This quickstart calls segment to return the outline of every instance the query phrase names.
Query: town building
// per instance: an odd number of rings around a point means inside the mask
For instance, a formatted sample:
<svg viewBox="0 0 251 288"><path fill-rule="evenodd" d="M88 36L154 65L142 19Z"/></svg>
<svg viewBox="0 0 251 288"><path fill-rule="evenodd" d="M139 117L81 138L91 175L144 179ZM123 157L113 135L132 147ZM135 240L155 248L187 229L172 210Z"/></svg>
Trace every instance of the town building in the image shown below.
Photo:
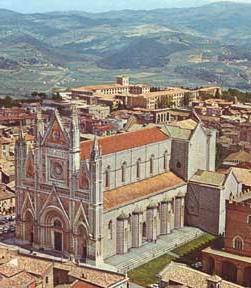
<svg viewBox="0 0 251 288"><path fill-rule="evenodd" d="M170 287L171 288L211 288L240 288L244 286L241 286L224 280L218 276L214 275L213 276L200 271L194 269L184 264L172 262L167 266L158 275L160 279L159 286L162 288Z"/></svg>
<svg viewBox="0 0 251 288"><path fill-rule="evenodd" d="M227 202L226 215L226 231L224 241L224 249L206 248L203 252L203 267L204 271L211 274L215 273L224 279L236 283L245 287L251 287L251 236L251 225L250 227L251 219L251 194L249 188L248 190L244 190L235 197L234 196Z"/></svg>
<svg viewBox="0 0 251 288"><path fill-rule="evenodd" d="M186 199L186 224L197 227L212 234L219 235L223 235L225 232L225 218L226 212L225 205L225 201L230 199L230 197L235 196L241 191L239 183L238 183L232 170L228 175L210 171L198 170L189 181Z"/></svg>
<svg viewBox="0 0 251 288"><path fill-rule="evenodd" d="M100 269L82 264L80 265L64 259L51 256L38 252L30 252L25 249L20 250L15 247L8 247L0 246L0 287L7 288L44 288L63 287L80 288L84 287L101 288L106 288L110 287L119 288L126 288L128 285L128 278L126 275L104 269Z"/></svg>
<svg viewBox="0 0 251 288"><path fill-rule="evenodd" d="M243 163L251 163L251 154L243 150L240 150L240 151L229 154L223 161L222 164L222 166L227 167L233 167Z"/></svg>

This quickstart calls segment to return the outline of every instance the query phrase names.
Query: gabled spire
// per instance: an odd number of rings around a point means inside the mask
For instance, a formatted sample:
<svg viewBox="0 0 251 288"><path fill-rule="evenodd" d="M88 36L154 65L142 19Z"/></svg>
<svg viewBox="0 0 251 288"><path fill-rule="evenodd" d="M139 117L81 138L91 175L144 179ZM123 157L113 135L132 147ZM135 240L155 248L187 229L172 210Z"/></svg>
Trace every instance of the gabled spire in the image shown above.
<svg viewBox="0 0 251 288"><path fill-rule="evenodd" d="M98 142L98 138L97 140L96 134L95 136L92 149L91 154L91 160L93 161L97 160L97 159L101 154L100 148Z"/></svg>
<svg viewBox="0 0 251 288"><path fill-rule="evenodd" d="M18 141L22 142L20 141L24 141L24 137L22 123L20 120L19 131Z"/></svg>
<svg viewBox="0 0 251 288"><path fill-rule="evenodd" d="M71 116L70 129L69 133L71 145L73 150L79 150L80 140L80 134L79 125L78 112L77 108L75 104L74 103L71 107Z"/></svg>
<svg viewBox="0 0 251 288"><path fill-rule="evenodd" d="M44 122L42 116L42 111L40 106L37 110L36 117L36 139L37 143L41 143L44 135Z"/></svg>

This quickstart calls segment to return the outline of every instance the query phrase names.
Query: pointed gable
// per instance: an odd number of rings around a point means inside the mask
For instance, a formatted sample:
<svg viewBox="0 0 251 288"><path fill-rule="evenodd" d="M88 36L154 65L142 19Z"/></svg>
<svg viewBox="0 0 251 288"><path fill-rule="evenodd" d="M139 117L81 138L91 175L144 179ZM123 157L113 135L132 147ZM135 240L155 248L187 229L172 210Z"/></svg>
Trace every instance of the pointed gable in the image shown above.
<svg viewBox="0 0 251 288"><path fill-rule="evenodd" d="M45 144L51 144L55 145L68 146L69 142L68 138L65 132L64 128L62 124L59 116L57 112L55 112L54 116L49 126L49 128L47 131L45 138L43 142Z"/></svg>
<svg viewBox="0 0 251 288"><path fill-rule="evenodd" d="M51 191L51 192L47 198L40 212L40 215L44 215L43 214L49 206L50 207L54 207L52 206L59 208L64 215L65 215L66 219L70 220L69 219L68 215L59 196L56 190L56 188L54 185Z"/></svg>
<svg viewBox="0 0 251 288"><path fill-rule="evenodd" d="M79 207L76 214L74 221L74 228L76 229L79 223L83 223L87 231L88 231L90 227L89 228L89 224L85 210L82 203L80 203Z"/></svg>
<svg viewBox="0 0 251 288"><path fill-rule="evenodd" d="M25 195L23 204L21 210L22 211L21 214L23 215L26 210L30 210L34 216L35 212L33 211L35 211L32 199L31 200L31 196L29 192L26 192Z"/></svg>

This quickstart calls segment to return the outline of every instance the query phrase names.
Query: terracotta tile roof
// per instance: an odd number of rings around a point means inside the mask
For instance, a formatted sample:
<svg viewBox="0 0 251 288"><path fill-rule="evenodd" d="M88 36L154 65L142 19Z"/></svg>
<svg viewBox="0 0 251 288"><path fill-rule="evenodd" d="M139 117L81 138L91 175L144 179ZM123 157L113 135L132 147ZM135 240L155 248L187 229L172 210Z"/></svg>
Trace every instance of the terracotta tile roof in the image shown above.
<svg viewBox="0 0 251 288"><path fill-rule="evenodd" d="M226 176L225 174L211 171L198 170L193 176L190 180L190 182L193 182L207 185L216 186L218 187L223 186Z"/></svg>
<svg viewBox="0 0 251 288"><path fill-rule="evenodd" d="M228 161L232 162L236 161L243 162L251 162L251 154L245 151L237 151L239 152L232 153L225 158L224 161Z"/></svg>
<svg viewBox="0 0 251 288"><path fill-rule="evenodd" d="M29 285L32 285L34 283L35 286L36 278L25 272L22 272L10 278L4 278L0 279L0 287L9 288L17 288L32 287Z"/></svg>
<svg viewBox="0 0 251 288"><path fill-rule="evenodd" d="M235 167L230 170L233 172L233 173L238 182L243 184L247 186L251 186L251 170L249 169L237 168Z"/></svg>
<svg viewBox="0 0 251 288"><path fill-rule="evenodd" d="M192 119L185 119L187 120L178 121L176 124L175 122L176 126L177 126L183 129L185 129L194 130L198 124L197 122Z"/></svg>
<svg viewBox="0 0 251 288"><path fill-rule="evenodd" d="M53 264L47 261L46 261L32 257L20 256L18 256L10 261L8 264L9 265L15 266L26 271L27 272L38 276L43 277L44 275Z"/></svg>
<svg viewBox="0 0 251 288"><path fill-rule="evenodd" d="M77 280L69 287L74 288L94 288L101 287L90 283L88 283L86 282L81 280Z"/></svg>
<svg viewBox="0 0 251 288"><path fill-rule="evenodd" d="M168 172L157 176L140 181L135 183L120 187L116 189L111 190L104 193L104 210L110 210L121 206L127 204L149 197L149 195L154 195L165 189L169 190L174 187L183 185L186 183L172 172Z"/></svg>
<svg viewBox="0 0 251 288"><path fill-rule="evenodd" d="M109 271L86 267L75 267L67 274L70 276L77 279L87 283L90 285L94 285L92 286L75 286L78 287L105 287L103 288L109 287L117 283L128 280L127 279L125 275Z"/></svg>
<svg viewBox="0 0 251 288"><path fill-rule="evenodd" d="M80 92L89 90L93 91L105 89L108 89L123 88L128 86L124 86L119 84L108 83L106 84L100 84L96 85L84 86L76 88L74 88L70 91L75 92Z"/></svg>
<svg viewBox="0 0 251 288"><path fill-rule="evenodd" d="M6 277L11 277L17 274L18 274L24 270L18 267L11 266L7 264L5 264L0 266L0 274Z"/></svg>
<svg viewBox="0 0 251 288"><path fill-rule="evenodd" d="M208 286L208 280L213 278L214 280L220 278L215 278L215 276L209 275L200 271L193 269L189 267L184 264L171 262L160 274L162 281L169 282L167 281L172 281L180 284L190 288L207 288ZM220 287L223 288L235 288L244 287L233 283L228 282L224 280L221 280L220 284L221 283Z"/></svg>
<svg viewBox="0 0 251 288"><path fill-rule="evenodd" d="M12 198L16 197L15 196L15 194L9 191L5 190L3 190L0 186L0 200L6 200Z"/></svg>
<svg viewBox="0 0 251 288"><path fill-rule="evenodd" d="M128 132L98 139L98 142L101 148L102 155L105 155L125 150L142 146L149 144L164 141L170 137L164 133L160 128L156 127L146 128L132 132ZM89 159L93 143L93 141L82 141L81 144L81 159Z"/></svg>

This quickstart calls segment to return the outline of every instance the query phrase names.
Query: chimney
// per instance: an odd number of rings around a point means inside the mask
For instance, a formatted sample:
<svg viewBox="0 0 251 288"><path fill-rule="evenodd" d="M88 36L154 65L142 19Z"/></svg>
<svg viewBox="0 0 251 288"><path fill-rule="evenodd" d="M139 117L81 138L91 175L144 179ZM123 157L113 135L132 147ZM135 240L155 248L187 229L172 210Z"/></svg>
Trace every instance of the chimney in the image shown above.
<svg viewBox="0 0 251 288"><path fill-rule="evenodd" d="M207 288L220 288L222 287L221 282L222 284L222 280L219 276L215 275L210 276L207 280Z"/></svg>

